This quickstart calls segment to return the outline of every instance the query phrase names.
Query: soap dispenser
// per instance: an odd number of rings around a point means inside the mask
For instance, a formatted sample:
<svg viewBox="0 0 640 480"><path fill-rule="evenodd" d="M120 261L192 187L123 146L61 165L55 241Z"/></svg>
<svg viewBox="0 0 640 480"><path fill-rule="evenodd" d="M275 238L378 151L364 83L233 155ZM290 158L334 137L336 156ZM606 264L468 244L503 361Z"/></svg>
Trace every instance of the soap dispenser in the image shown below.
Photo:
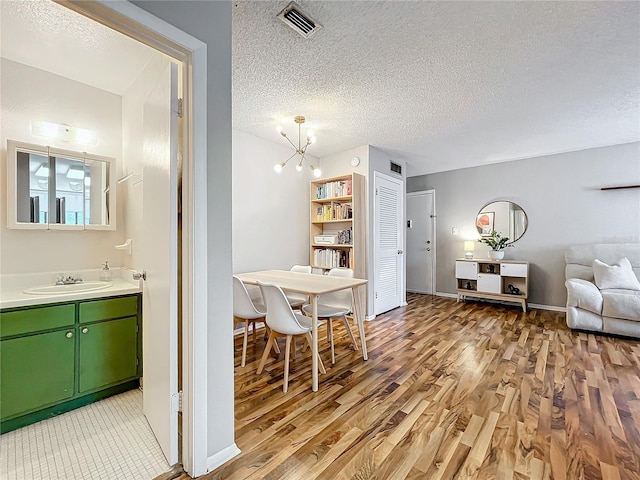
<svg viewBox="0 0 640 480"><path fill-rule="evenodd" d="M109 268L108 261L105 261L105 262L99 276L100 281L111 281L112 279L112 273L110 269Z"/></svg>

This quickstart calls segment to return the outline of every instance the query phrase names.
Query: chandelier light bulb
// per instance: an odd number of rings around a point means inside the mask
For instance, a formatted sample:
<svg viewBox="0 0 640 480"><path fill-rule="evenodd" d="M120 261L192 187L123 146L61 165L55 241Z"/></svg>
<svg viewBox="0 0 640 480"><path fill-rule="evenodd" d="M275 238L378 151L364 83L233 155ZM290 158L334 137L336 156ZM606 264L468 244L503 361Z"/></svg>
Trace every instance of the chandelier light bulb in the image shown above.
<svg viewBox="0 0 640 480"><path fill-rule="evenodd" d="M297 164L295 168L297 169L295 170L299 172L302 171L303 167L302 162L302 158L301 161Z"/></svg>
<svg viewBox="0 0 640 480"><path fill-rule="evenodd" d="M279 125L276 127L276 131L280 134L282 133L283 129L283 127Z"/></svg>
<svg viewBox="0 0 640 480"><path fill-rule="evenodd" d="M312 136L308 139L311 144L315 143L316 141L316 137L314 136Z"/></svg>
<svg viewBox="0 0 640 480"><path fill-rule="evenodd" d="M311 168L313 172L314 177L319 178L321 175L321 170L313 165L311 165Z"/></svg>
<svg viewBox="0 0 640 480"><path fill-rule="evenodd" d="M276 173L280 173L282 171L284 164L282 161L281 163L276 164L273 168Z"/></svg>

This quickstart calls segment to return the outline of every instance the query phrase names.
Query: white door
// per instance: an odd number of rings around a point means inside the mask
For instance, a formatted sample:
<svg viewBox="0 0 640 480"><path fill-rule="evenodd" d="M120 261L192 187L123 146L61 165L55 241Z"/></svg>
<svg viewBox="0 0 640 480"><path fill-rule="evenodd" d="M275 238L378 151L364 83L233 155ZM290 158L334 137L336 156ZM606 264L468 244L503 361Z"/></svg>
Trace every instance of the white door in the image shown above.
<svg viewBox="0 0 640 480"><path fill-rule="evenodd" d="M403 251L404 239L403 216L403 185L402 181L375 171L374 182L375 199L374 210L374 250L375 254L374 277L374 311L376 315L400 306L402 300L403 286Z"/></svg>
<svg viewBox="0 0 640 480"><path fill-rule="evenodd" d="M407 212L406 217L407 221L406 238L406 279L407 291L425 294L434 294L435 287L434 276L435 248L434 191L407 193Z"/></svg>
<svg viewBox="0 0 640 480"><path fill-rule="evenodd" d="M163 73L157 85L145 103L143 115L143 213L142 244L139 249L147 279L143 283L143 410L169 464L174 466L178 461L178 429L177 410L174 406L178 391L177 324L178 303L177 274L177 144L178 133L177 120L177 66L171 63Z"/></svg>

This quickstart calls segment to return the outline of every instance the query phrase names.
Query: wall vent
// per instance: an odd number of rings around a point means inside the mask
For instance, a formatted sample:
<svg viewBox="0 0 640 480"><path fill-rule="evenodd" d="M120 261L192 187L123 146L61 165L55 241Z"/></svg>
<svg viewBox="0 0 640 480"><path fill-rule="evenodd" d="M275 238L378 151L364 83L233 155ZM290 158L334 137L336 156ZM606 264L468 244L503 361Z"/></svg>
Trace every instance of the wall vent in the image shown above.
<svg viewBox="0 0 640 480"><path fill-rule="evenodd" d="M402 175L402 166L393 162L394 161L390 161L390 169L391 171L399 174Z"/></svg>
<svg viewBox="0 0 640 480"><path fill-rule="evenodd" d="M276 16L287 25L304 37L308 38L323 27L315 21L310 15L303 11L301 7L293 1Z"/></svg>

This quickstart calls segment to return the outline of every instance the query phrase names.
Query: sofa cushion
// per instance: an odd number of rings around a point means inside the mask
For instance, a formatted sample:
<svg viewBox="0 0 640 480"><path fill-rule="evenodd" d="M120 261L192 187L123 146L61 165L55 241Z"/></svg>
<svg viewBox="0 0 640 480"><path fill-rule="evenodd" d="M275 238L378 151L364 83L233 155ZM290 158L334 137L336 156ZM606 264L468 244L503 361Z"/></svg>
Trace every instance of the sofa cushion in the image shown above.
<svg viewBox="0 0 640 480"><path fill-rule="evenodd" d="M602 312L603 300L600 290L591 282L582 279L570 278L565 283L567 290L567 306L573 306L600 315Z"/></svg>
<svg viewBox="0 0 640 480"><path fill-rule="evenodd" d="M614 264L609 265L597 259L593 260L593 269L595 282L598 288L602 290L609 289L619 289L636 290L640 291L640 283L636 277L627 258L623 257Z"/></svg>
<svg viewBox="0 0 640 480"><path fill-rule="evenodd" d="M602 315L607 317L618 318L628 320L632 320L640 322L640 290L612 289L601 290L603 301Z"/></svg>

